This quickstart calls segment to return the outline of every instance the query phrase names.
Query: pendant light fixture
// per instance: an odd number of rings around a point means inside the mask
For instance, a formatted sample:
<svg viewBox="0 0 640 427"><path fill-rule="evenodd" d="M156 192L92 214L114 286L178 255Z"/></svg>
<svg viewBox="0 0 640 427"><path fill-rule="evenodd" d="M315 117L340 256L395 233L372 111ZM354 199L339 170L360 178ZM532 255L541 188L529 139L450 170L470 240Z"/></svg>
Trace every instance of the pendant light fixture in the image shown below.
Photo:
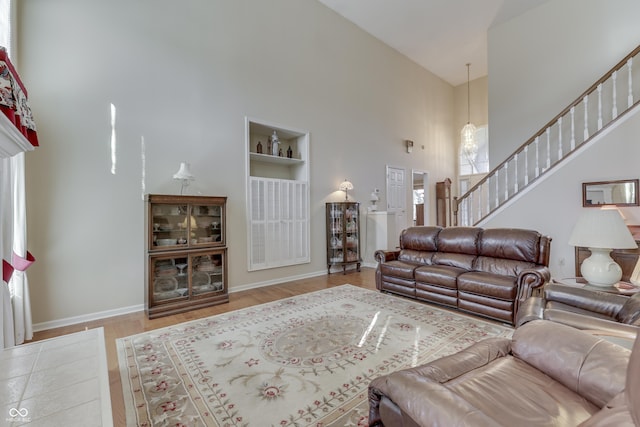
<svg viewBox="0 0 640 427"><path fill-rule="evenodd" d="M463 127L461 132L462 146L461 146L463 154L468 160L472 167L475 168L475 162L478 152L478 147L476 139L476 128L470 121L470 63L467 63L467 104L468 119L467 124Z"/></svg>

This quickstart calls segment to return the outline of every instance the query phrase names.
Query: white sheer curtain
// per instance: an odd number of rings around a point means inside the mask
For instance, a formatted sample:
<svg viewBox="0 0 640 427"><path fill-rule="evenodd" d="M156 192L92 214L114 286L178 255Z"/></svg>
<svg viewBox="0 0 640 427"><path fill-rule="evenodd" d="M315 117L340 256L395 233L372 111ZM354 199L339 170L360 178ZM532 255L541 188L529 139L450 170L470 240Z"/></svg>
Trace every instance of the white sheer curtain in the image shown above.
<svg viewBox="0 0 640 427"><path fill-rule="evenodd" d="M27 236L25 188L25 153L21 153L11 158L13 209L13 230L12 263L15 269L9 283L9 287L12 299L14 328L15 332L15 344L22 344L25 340L33 339L33 332L28 282L26 270L31 263L30 256L27 250Z"/></svg>
<svg viewBox="0 0 640 427"><path fill-rule="evenodd" d="M15 335L13 319L13 312L10 291L8 284L4 280L10 272L6 270L7 265L6 260L6 254L11 254L12 238L12 220L13 212L12 208L11 169L11 158L0 158L0 259L5 260L3 263L3 279L0 283L1 284L0 295L0 309L2 313L0 320L2 327L0 327L0 343L1 349L15 345Z"/></svg>

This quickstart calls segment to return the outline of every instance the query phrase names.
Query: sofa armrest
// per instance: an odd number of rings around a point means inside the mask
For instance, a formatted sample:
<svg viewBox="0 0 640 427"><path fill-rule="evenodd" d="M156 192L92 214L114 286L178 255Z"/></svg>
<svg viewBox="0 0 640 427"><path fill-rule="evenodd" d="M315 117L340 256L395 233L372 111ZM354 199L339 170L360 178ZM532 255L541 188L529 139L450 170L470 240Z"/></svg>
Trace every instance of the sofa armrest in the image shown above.
<svg viewBox="0 0 640 427"><path fill-rule="evenodd" d="M470 425L480 427L494 427L496 422L441 384L423 380L418 377L400 371L388 376L375 379L369 387L369 427L398 426L402 425L433 426L463 426Z"/></svg>
<svg viewBox="0 0 640 427"><path fill-rule="evenodd" d="M569 326L544 320L534 320L515 330L511 344L511 351L513 355L554 379L600 408L624 389L626 373L630 351L610 342Z"/></svg>
<svg viewBox="0 0 640 427"><path fill-rule="evenodd" d="M534 320L543 319L544 317L544 309L546 302L544 298L531 296L525 300L523 304L521 304L517 312L516 320L515 324L516 328L521 326L526 323Z"/></svg>
<svg viewBox="0 0 640 427"><path fill-rule="evenodd" d="M374 254L374 258L378 263L382 263L390 261L395 260L397 259L400 253L400 251L399 250L395 251L385 250L377 250Z"/></svg>
<svg viewBox="0 0 640 427"><path fill-rule="evenodd" d="M403 413L418 425L463 425L486 426L495 425L495 421L486 416L442 384L450 380L472 371L508 354L511 340L504 338L490 338L474 344L462 351L418 367L399 371L374 379L369 386L369 426L384 426L380 406L383 397L389 400Z"/></svg>
<svg viewBox="0 0 640 427"><path fill-rule="evenodd" d="M474 344L459 352L441 358L421 366L407 370L415 372L419 375L433 381L440 383L444 383L488 364L497 359L506 356L510 351L511 340L507 338L488 338Z"/></svg>
<svg viewBox="0 0 640 427"><path fill-rule="evenodd" d="M549 268L545 266L536 266L536 267L525 269L520 272L517 279L518 291L517 299L520 304L532 295L533 290L541 287L550 281L551 275Z"/></svg>

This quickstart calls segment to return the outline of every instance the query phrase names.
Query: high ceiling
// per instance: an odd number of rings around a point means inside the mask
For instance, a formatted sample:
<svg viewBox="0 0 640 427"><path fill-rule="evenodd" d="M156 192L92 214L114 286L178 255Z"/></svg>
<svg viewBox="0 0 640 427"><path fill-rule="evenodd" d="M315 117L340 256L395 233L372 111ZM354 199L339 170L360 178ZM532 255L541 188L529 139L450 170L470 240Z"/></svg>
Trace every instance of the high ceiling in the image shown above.
<svg viewBox="0 0 640 427"><path fill-rule="evenodd" d="M550 0L318 0L386 44L392 47L444 80L455 86L465 83L467 79L466 63L470 63L471 80L487 75L487 30L492 26L506 21L540 5Z"/></svg>

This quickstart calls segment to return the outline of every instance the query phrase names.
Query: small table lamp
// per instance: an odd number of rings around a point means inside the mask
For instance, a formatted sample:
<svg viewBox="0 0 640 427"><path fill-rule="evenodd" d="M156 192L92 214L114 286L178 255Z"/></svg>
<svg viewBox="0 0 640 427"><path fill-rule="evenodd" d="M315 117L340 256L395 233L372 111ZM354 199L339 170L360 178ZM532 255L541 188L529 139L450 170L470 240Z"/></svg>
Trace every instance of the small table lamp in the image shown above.
<svg viewBox="0 0 640 427"><path fill-rule="evenodd" d="M339 189L340 190L345 192L345 201L348 201L348 190L353 190L353 188L354 188L352 183L345 179L345 181L340 184Z"/></svg>
<svg viewBox="0 0 640 427"><path fill-rule="evenodd" d="M181 180L181 190L180 195L183 195L185 188L189 185L191 180L192 181L196 179L190 170L190 164L185 162L181 162L179 170L172 177L177 180Z"/></svg>
<svg viewBox="0 0 640 427"><path fill-rule="evenodd" d="M619 265L609 256L612 249L636 249L637 245L618 210L591 208L586 208L575 225L569 240L569 245L587 247L591 252L591 256L584 260L580 268L581 274L591 285L605 287L611 286L619 281L622 276L622 271Z"/></svg>

